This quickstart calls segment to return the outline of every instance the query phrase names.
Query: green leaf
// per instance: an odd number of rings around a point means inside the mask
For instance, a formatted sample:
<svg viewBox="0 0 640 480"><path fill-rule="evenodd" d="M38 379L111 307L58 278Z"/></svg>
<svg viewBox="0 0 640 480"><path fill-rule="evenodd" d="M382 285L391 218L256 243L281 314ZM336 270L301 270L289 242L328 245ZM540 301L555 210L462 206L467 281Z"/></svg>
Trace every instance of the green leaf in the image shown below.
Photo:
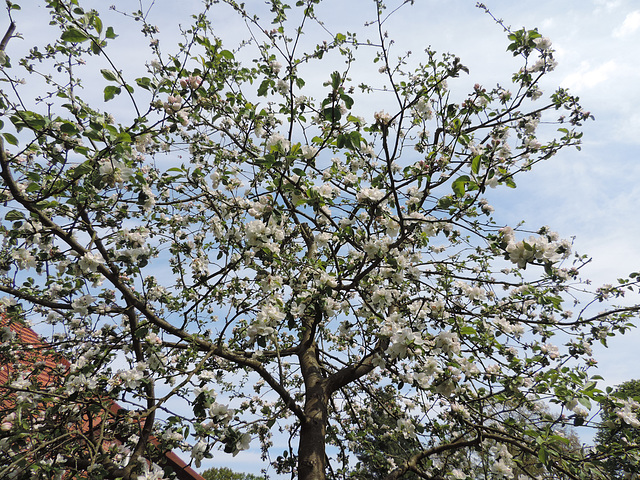
<svg viewBox="0 0 640 480"><path fill-rule="evenodd" d="M443 196L445 197L441 197L438 201L438 208L440 208L445 209L450 207L454 203L452 197L450 196Z"/></svg>
<svg viewBox="0 0 640 480"><path fill-rule="evenodd" d="M579 403L586 407L589 411L592 407L591 403L589 399L585 397L582 397L578 399Z"/></svg>
<svg viewBox="0 0 640 480"><path fill-rule="evenodd" d="M259 88L258 89L258 96L266 96L269 87L273 85L273 81L272 80L267 78L268 79L263 80Z"/></svg>
<svg viewBox="0 0 640 480"><path fill-rule="evenodd" d="M46 123L45 119L40 115L36 113L28 111L20 112L26 126L32 130L39 130L45 127Z"/></svg>
<svg viewBox="0 0 640 480"><path fill-rule="evenodd" d="M467 175L463 175L456 179L452 184L452 188L457 197L463 197L466 191L466 186L470 183L470 179Z"/></svg>
<svg viewBox="0 0 640 480"><path fill-rule="evenodd" d="M91 164L89 160L77 166L73 169L73 175L77 177L83 176L91 172L94 168Z"/></svg>
<svg viewBox="0 0 640 480"><path fill-rule="evenodd" d="M334 71L331 75L331 84L334 90L337 90L340 84L341 80L341 75L338 71Z"/></svg>
<svg viewBox="0 0 640 480"><path fill-rule="evenodd" d="M352 145L354 149L360 149L360 148L362 141L362 137L360 133L356 131L353 131L348 134Z"/></svg>
<svg viewBox="0 0 640 480"><path fill-rule="evenodd" d="M94 15L93 18L93 23L95 28L99 35L102 32L103 24L100 18L96 15Z"/></svg>
<svg viewBox="0 0 640 480"><path fill-rule="evenodd" d="M553 440L554 442L558 442L562 443L566 445L570 445L571 443L571 441L567 438L557 435L553 435L549 437L549 440Z"/></svg>
<svg viewBox="0 0 640 480"><path fill-rule="evenodd" d="M469 326L464 326L466 327L461 327L459 331L461 335L473 335L477 333L475 329L474 328Z"/></svg>
<svg viewBox="0 0 640 480"><path fill-rule="evenodd" d="M340 97L345 103L345 105L347 109L351 109L353 105L354 101L351 97L345 94L341 94Z"/></svg>
<svg viewBox="0 0 640 480"><path fill-rule="evenodd" d="M147 77L140 77L142 78L138 78L135 80L137 85L144 89L149 90L150 89L151 79Z"/></svg>
<svg viewBox="0 0 640 480"><path fill-rule="evenodd" d="M227 50L222 50L221 52L220 50L220 55L225 58L229 60L233 60L234 58L234 57L233 53Z"/></svg>
<svg viewBox="0 0 640 480"><path fill-rule="evenodd" d="M60 126L60 131L68 135L74 135L78 133L78 129L77 128L73 123L69 122L63 122Z"/></svg>
<svg viewBox="0 0 640 480"><path fill-rule="evenodd" d="M16 146L19 144L18 139L13 135L9 133L3 133L2 135L9 144Z"/></svg>
<svg viewBox="0 0 640 480"><path fill-rule="evenodd" d="M538 458L540 461L542 463L546 465L548 461L549 457L548 452L544 447L542 448L541 448L538 454Z"/></svg>
<svg viewBox="0 0 640 480"><path fill-rule="evenodd" d="M5 215L5 219L9 221L15 221L24 219L24 213L20 211L16 210L11 210Z"/></svg>
<svg viewBox="0 0 640 480"><path fill-rule="evenodd" d="M113 71L106 69L101 69L100 71L102 75L106 80L111 81L116 81L118 80L117 76Z"/></svg>
<svg viewBox="0 0 640 480"><path fill-rule="evenodd" d="M115 34L113 29L112 27L108 27L105 34L105 37L109 39L115 39L118 35Z"/></svg>
<svg viewBox="0 0 640 480"><path fill-rule="evenodd" d="M121 132L117 134L116 139L117 142L122 143L129 144L131 141L131 136L126 132Z"/></svg>
<svg viewBox="0 0 640 480"><path fill-rule="evenodd" d="M473 158L471 165L472 172L477 175L479 172L480 167L481 157L482 156L478 155Z"/></svg>
<svg viewBox="0 0 640 480"><path fill-rule="evenodd" d="M61 35L61 39L66 42L79 43L84 42L90 38L83 32L73 27L71 27Z"/></svg>
<svg viewBox="0 0 640 480"><path fill-rule="evenodd" d="M117 95L121 93L121 88L116 86L110 85L104 88L104 101L108 101L112 99Z"/></svg>
<svg viewBox="0 0 640 480"><path fill-rule="evenodd" d="M330 122L334 123L338 122L341 118L341 114L339 108L330 107L328 108L323 109L322 113L325 119Z"/></svg>

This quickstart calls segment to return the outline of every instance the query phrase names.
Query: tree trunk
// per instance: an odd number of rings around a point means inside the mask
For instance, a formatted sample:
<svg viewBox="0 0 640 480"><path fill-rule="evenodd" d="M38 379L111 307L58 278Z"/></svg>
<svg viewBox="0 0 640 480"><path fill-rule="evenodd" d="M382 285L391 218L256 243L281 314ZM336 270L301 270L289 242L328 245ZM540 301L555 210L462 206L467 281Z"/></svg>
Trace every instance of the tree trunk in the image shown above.
<svg viewBox="0 0 640 480"><path fill-rule="evenodd" d="M305 406L305 412L307 419L301 426L298 460L299 480L325 480L326 458L325 443L327 416L327 403L322 393L318 392L319 395L310 395L307 392L307 400Z"/></svg>
<svg viewBox="0 0 640 480"><path fill-rule="evenodd" d="M298 455L298 480L326 480L326 454L325 450L326 436L326 430L328 419L328 396L326 382L322 375L316 354L317 346L313 343L300 355L301 365L305 381L305 405L304 409L305 419L302 423L301 428Z"/></svg>

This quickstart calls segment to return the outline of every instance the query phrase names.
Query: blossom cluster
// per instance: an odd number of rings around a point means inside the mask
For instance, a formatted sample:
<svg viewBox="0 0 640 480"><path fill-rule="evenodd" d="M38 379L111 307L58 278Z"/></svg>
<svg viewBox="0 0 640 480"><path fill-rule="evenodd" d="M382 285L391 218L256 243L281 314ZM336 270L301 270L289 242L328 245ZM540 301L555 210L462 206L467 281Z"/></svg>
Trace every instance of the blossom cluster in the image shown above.
<svg viewBox="0 0 640 480"><path fill-rule="evenodd" d="M517 265L521 268L526 268L527 263L534 263L553 264L569 256L571 252L571 243L566 240L558 240L558 235L554 232L547 232L543 229L543 235L536 237L531 236L526 240L517 241L514 230L510 227L505 227L500 230L506 243L506 250L509 260Z"/></svg>
<svg viewBox="0 0 640 480"><path fill-rule="evenodd" d="M280 243L284 238L285 233L283 227L270 220L266 225L262 220L254 220L246 223L246 231L247 245L256 248L266 248L277 254L280 249Z"/></svg>
<svg viewBox="0 0 640 480"><path fill-rule="evenodd" d="M640 421L639 417L640 407L640 403L639 403L632 399L622 399L621 406L616 412L617 417L622 420L627 424L635 428L640 428Z"/></svg>

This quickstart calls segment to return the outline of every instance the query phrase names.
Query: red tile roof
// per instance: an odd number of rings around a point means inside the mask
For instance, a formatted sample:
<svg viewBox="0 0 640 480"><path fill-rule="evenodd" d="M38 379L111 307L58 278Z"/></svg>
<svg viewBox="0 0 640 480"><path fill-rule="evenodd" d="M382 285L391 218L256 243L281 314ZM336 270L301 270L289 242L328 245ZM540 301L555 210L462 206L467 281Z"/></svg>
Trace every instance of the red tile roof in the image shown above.
<svg viewBox="0 0 640 480"><path fill-rule="evenodd" d="M8 327L18 338L23 347L23 351L15 352L14 358L0 354L0 423L15 406L16 389L8 387L15 378L12 372L18 369L30 375L29 380L43 388L62 383L71 365L66 359L57 353L32 330L18 320L10 319L6 316L0 314L0 329ZM83 416L82 423L77 426L79 432L86 434L97 431L103 420L112 419L126 411L112 399L101 400L103 410L90 418ZM179 480L205 480L172 451L167 451L160 460L154 459L155 463L160 463L166 471L168 466L176 475ZM102 443L102 447L107 448L121 442L115 437ZM159 443L153 436L149 442L156 447ZM24 369L25 365L33 366L33 368ZM2 331L0 330L0 344L2 339Z"/></svg>

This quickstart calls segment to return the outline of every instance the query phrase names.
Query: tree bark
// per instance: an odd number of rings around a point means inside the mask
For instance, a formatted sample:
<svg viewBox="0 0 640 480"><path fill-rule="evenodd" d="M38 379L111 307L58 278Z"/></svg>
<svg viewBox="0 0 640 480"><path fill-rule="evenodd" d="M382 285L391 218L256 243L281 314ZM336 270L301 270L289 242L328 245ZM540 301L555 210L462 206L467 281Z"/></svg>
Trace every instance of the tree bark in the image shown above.
<svg viewBox="0 0 640 480"><path fill-rule="evenodd" d="M327 417L327 402L321 388L318 388L315 393L308 392L305 407L306 421L302 423L300 437L298 467L299 471L298 480L325 480L326 459L325 444Z"/></svg>
<svg viewBox="0 0 640 480"><path fill-rule="evenodd" d="M326 480L326 431L328 419L328 406L329 396L326 381L323 377L317 357L317 347L314 341L300 353L301 367L305 381L305 396L304 417L301 426L298 456L298 480Z"/></svg>

